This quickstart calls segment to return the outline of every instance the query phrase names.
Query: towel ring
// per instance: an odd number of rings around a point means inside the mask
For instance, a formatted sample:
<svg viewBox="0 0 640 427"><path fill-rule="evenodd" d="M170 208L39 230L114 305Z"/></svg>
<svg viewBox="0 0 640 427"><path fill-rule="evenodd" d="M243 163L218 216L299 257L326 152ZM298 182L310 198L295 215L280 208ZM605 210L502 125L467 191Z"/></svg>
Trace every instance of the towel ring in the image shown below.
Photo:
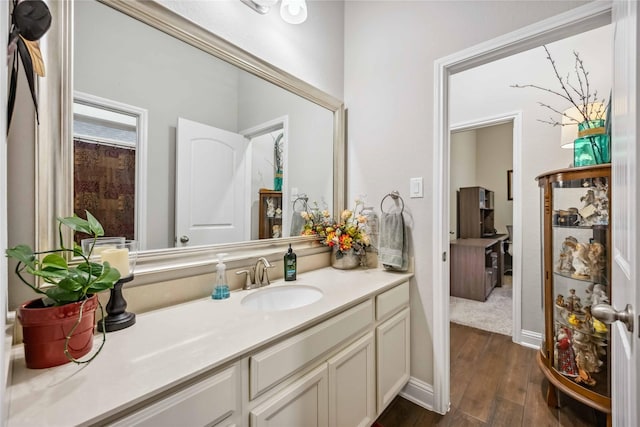
<svg viewBox="0 0 640 427"><path fill-rule="evenodd" d="M399 213L403 213L404 209L404 202L402 198L397 190L395 190L390 193L384 196L382 200L380 205L380 209L382 213L386 213L383 208L383 204L385 200L389 197L393 198L392 199L397 201L399 199L402 205L401 206L401 212Z"/></svg>
<svg viewBox="0 0 640 427"><path fill-rule="evenodd" d="M308 211L308 197L304 196L296 198L297 199L293 202L293 206L292 207L294 212L296 212L296 204L298 201L302 201L303 203L303 211Z"/></svg>

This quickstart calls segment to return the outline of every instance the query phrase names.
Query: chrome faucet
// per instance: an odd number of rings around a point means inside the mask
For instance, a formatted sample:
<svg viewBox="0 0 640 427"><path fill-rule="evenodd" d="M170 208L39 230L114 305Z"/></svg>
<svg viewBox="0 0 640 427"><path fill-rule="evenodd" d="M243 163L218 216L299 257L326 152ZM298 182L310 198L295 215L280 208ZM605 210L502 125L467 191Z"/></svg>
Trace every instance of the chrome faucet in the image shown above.
<svg viewBox="0 0 640 427"><path fill-rule="evenodd" d="M254 266L249 267L244 270L240 270L235 273L237 275L245 274L246 280L243 289L248 290L254 289L271 284L268 277L267 269L275 267L266 258L260 257Z"/></svg>
<svg viewBox="0 0 640 427"><path fill-rule="evenodd" d="M255 274L255 283L259 286L257 287L266 286L270 284L268 276L268 269L274 267L266 258L260 257L257 261L254 268Z"/></svg>

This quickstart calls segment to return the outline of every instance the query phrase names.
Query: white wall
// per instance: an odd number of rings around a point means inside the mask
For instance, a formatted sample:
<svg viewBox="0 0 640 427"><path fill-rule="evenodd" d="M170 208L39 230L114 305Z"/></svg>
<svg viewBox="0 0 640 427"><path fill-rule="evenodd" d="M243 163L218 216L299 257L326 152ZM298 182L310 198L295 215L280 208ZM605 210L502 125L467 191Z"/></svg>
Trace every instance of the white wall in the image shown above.
<svg viewBox="0 0 640 427"><path fill-rule="evenodd" d="M349 132L348 195L368 194L370 200L380 200L389 190L398 189L404 197L407 213L413 217L410 252L415 261L415 277L412 281L412 330L412 376L428 384L433 384L432 308L433 304L433 288L442 284L430 282L434 266L440 263L440 254L432 254L432 220L435 189L432 184L433 104L434 60L583 4L579 2L556 1L508 2L484 1L464 2L434 1L346 1L345 9L345 100L349 113ZM410 177L424 176L425 198L410 199L407 196Z"/></svg>
<svg viewBox="0 0 640 427"><path fill-rule="evenodd" d="M544 172L569 166L573 158L572 150L560 149L560 128L539 122L539 118L547 121L553 113L537 104L543 102L562 111L569 107L560 97L533 89L521 89L511 88L512 83L534 84L553 89L559 88L543 47L540 47L454 75L451 79L450 110L452 123L463 123L518 110L522 111L522 167L519 172L522 179L522 188L515 188L515 197L522 201L522 271L523 277L522 302L522 329L541 333L543 326L540 286L541 281L540 250L540 199L536 176ZM563 77L573 70L574 59L573 50L580 54L589 73L591 88L598 88L601 95L607 97L611 88L612 40L612 29L610 25L547 45Z"/></svg>

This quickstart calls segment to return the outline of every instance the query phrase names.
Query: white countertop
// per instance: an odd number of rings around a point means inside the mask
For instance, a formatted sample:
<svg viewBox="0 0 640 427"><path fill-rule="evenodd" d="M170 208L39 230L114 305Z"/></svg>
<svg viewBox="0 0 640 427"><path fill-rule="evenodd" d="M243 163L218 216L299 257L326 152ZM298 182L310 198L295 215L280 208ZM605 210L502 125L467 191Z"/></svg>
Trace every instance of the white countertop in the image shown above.
<svg viewBox="0 0 640 427"><path fill-rule="evenodd" d="M338 270L329 267L299 274L296 282L275 281L271 286L302 284L318 287L325 294L318 302L299 308L275 312L262 312L246 308L240 304L242 297L256 290L231 292L231 298L224 300L202 299L139 315L135 325L125 330L109 333L104 349L90 364L78 366L72 363L48 369L27 369L24 362L22 345L12 348L12 382L8 390L10 402L8 426L63 426L91 424L123 410L177 384L242 356L276 339L321 321L342 310L386 289L408 280L413 274L383 271L379 269ZM97 332L92 352L97 349L103 337Z"/></svg>

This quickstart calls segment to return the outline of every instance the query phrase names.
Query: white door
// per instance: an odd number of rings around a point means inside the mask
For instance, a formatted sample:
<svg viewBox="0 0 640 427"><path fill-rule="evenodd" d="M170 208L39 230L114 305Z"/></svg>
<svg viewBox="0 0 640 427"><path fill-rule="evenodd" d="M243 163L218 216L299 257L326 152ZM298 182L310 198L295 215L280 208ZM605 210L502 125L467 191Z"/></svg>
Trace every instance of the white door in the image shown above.
<svg viewBox="0 0 640 427"><path fill-rule="evenodd" d="M249 141L241 135L182 118L178 118L176 147L176 247L234 242L248 239L248 228L247 184L245 154Z"/></svg>
<svg viewBox="0 0 640 427"><path fill-rule="evenodd" d="M640 416L637 404L639 375L638 365L640 356L638 333L639 327L637 314L640 307L638 268L640 260L637 244L640 239L637 213L640 208L640 199L637 195L640 179L637 169L640 165L637 138L638 111L637 106L637 70L636 65L638 58L637 30L638 20L636 0L613 2L614 44L614 70L612 138L612 269L612 305L617 310L623 310L627 304L632 304L636 323L632 334L623 323L617 321L610 326L612 337L612 404L613 426L628 426L637 425Z"/></svg>

